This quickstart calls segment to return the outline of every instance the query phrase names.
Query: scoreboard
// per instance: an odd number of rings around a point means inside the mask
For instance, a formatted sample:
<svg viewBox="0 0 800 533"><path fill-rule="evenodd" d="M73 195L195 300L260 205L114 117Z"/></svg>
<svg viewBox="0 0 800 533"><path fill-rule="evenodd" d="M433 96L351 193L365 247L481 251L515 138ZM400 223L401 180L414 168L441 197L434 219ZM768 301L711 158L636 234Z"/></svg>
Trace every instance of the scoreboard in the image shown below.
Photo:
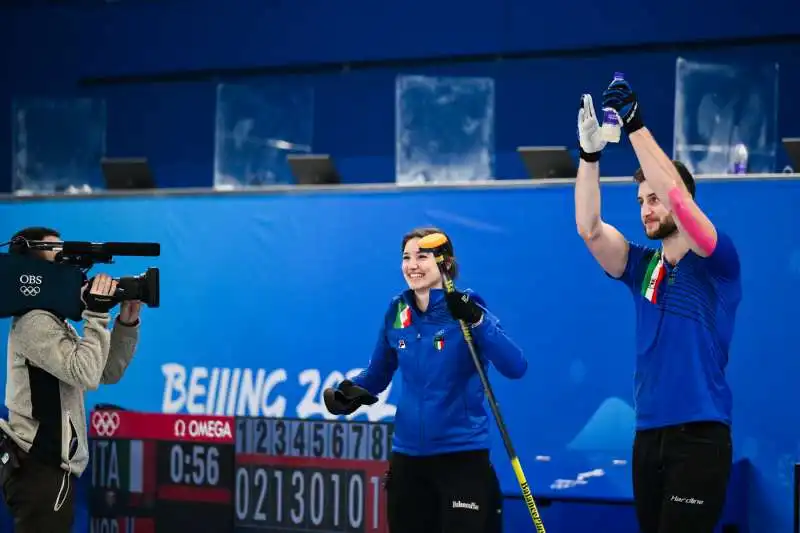
<svg viewBox="0 0 800 533"><path fill-rule="evenodd" d="M235 531L275 532L296 531L322 533L344 532L351 533L387 533L383 483L391 447L392 428L390 424L315 420L299 420L252 418L238 418L236 422L235 487Z"/></svg>
<svg viewBox="0 0 800 533"><path fill-rule="evenodd" d="M90 421L91 479L90 507L91 533L155 533L189 530L224 532L388 533L383 482L391 449L392 425L388 423L320 420L155 414L113 410L92 411Z"/></svg>

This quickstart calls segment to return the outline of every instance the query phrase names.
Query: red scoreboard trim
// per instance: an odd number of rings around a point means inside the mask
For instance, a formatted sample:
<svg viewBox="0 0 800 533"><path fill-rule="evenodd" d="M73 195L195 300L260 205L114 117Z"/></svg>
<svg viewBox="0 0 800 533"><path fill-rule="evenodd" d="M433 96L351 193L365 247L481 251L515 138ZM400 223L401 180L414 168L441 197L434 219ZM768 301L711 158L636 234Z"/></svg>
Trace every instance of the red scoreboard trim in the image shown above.
<svg viewBox="0 0 800 533"><path fill-rule="evenodd" d="M159 414L111 410L100 410L91 412L89 428L89 436L93 438L112 438L116 439L181 441L231 444L235 443L235 418L226 416L167 414Z"/></svg>
<svg viewBox="0 0 800 533"><path fill-rule="evenodd" d="M181 501L188 502L204 503L225 504L232 504L234 491L226 488L206 487L199 487L183 485L166 484L158 487L157 494L159 500Z"/></svg>

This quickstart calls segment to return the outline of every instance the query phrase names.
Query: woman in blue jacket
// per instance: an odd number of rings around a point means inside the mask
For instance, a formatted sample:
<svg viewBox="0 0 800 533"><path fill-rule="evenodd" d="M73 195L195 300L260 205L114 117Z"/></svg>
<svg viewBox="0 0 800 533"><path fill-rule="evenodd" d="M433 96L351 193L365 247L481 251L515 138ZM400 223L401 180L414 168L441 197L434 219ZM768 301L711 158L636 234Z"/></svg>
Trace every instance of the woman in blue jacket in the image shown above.
<svg viewBox="0 0 800 533"><path fill-rule="evenodd" d="M499 489L495 473L489 459L491 417L484 405L485 392L458 323L461 319L470 325L484 369L491 363L504 377L520 379L527 370L527 362L521 350L507 335L478 294L472 291L447 293L443 290L442 276L432 254L419 251L418 241L425 235L443 232L435 227L412 230L402 239L402 272L409 288L393 298L386 313L370 363L357 377L325 392L326 405L332 414L350 414L361 406L375 403L377 395L386 389L398 368L402 381L394 424L393 447L387 484L388 518L391 533L485 533L499 531ZM458 269L449 237L444 267L453 280L458 276Z"/></svg>

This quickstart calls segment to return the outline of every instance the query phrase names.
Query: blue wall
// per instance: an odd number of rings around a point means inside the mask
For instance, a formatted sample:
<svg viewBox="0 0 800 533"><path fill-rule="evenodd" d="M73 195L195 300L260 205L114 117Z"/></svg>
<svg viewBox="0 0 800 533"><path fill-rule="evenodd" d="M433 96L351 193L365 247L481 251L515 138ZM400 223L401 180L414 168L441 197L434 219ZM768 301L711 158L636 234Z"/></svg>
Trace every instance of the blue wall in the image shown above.
<svg viewBox="0 0 800 533"><path fill-rule="evenodd" d="M232 404L233 414L321 415L320 392L326 381L366 365L380 319L391 296L402 289L399 239L411 226L434 223L451 232L463 269L463 284L479 291L527 353L531 371L516 383L492 375L503 412L529 479L539 493L553 493L552 478L589 470L599 462L607 466L608 476L560 493L630 496L628 472L608 467L611 458L629 459L632 433L633 313L628 290L604 276L575 232L571 186L446 190L437 189L372 192L77 199L0 203L0 234L9 235L23 225L42 224L58 226L69 240L161 241L161 258L122 258L108 269L115 275L136 274L153 264L162 268L162 308L145 312L141 349L123 382L91 394L88 403L108 402L150 411L210 412L227 405L215 392L225 373L240 368L244 382L269 383ZM744 293L728 372L735 395L735 456L753 461L748 508L753 532L786 532L791 524L791 464L800 457L797 377L799 373L795 303L800 297L800 240L795 217L800 181L700 182L697 197L714 221L732 235L742 256ZM633 185L604 185L604 217L633 239L642 237ZM392 416L398 391L392 389L366 413L372 420ZM498 438L493 452L506 490L516 491L516 483ZM537 455L553 456L553 463L539 463Z"/></svg>
<svg viewBox="0 0 800 533"><path fill-rule="evenodd" d="M551 3L545 4L523 0L443 0L434 3L418 0L379 6L368 0L353 0L345 5L323 0L305 0L302 5L271 0L239 0L230 3L217 0L169 0L154 2L140 0L88 7L53 8L23 11L14 32L16 43L47 43L57 55L44 60L78 76L99 76L258 66L512 52L527 50L555 51L613 45L632 45L797 34L797 26L786 11L793 8L783 0L766 0L756 3L745 0L707 0L702 11L694 9L692 0L677 0L668 4L610 5Z"/></svg>
<svg viewBox="0 0 800 533"><path fill-rule="evenodd" d="M9 41L8 81L0 86L0 121L8 123L11 95L93 95L108 100L108 155L145 155L151 158L161 186L211 185L213 177L215 82L236 79L229 71L182 79L187 71L297 65L302 73L269 79L274 81L309 84L315 91L314 150L333 154L348 181L386 181L394 176L394 78L399 74L490 76L496 79L496 176L506 179L526 176L514 149L521 144L575 144L575 107L582 91L600 92L616 69L625 71L641 94L647 123L669 151L672 139L675 59L679 56L725 62L780 62L781 135L799 135L791 126L800 120L800 103L785 96L800 91L800 37L795 26L799 5L785 0L706 2L703 11L689 9L690 0L602 8L590 2L541 4L522 0L415 1L379 6L366 0L349 1L346 11L335 3L308 0L300 7L278 1L242 0L236 2L171 0L81 7L6 11L0 19L0 34ZM439 57L457 54L511 54L536 51L540 57L433 66L377 67L345 72L310 73L309 63ZM795 33L795 42L737 48L729 42L701 51L687 47L687 41L768 36ZM161 83L127 81L118 85L82 88L77 85L81 77L153 73L174 75ZM610 149L603 165L607 174L629 175L636 166L629 149ZM0 151L0 168L10 168L9 150ZM8 144L10 133L0 131L0 144ZM0 190L9 190L8 182L0 177Z"/></svg>

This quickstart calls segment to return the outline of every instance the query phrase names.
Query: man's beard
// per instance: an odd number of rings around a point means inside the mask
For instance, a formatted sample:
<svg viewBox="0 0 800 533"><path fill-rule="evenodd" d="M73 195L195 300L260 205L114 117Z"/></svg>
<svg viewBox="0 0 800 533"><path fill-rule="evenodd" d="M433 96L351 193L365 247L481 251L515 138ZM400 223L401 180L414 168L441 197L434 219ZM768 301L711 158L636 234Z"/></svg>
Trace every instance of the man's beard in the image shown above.
<svg viewBox="0 0 800 533"><path fill-rule="evenodd" d="M651 233L647 233L648 237L653 240L662 240L667 238L671 236L678 231L677 226L672 216L668 216L662 223L661 221L655 231Z"/></svg>

